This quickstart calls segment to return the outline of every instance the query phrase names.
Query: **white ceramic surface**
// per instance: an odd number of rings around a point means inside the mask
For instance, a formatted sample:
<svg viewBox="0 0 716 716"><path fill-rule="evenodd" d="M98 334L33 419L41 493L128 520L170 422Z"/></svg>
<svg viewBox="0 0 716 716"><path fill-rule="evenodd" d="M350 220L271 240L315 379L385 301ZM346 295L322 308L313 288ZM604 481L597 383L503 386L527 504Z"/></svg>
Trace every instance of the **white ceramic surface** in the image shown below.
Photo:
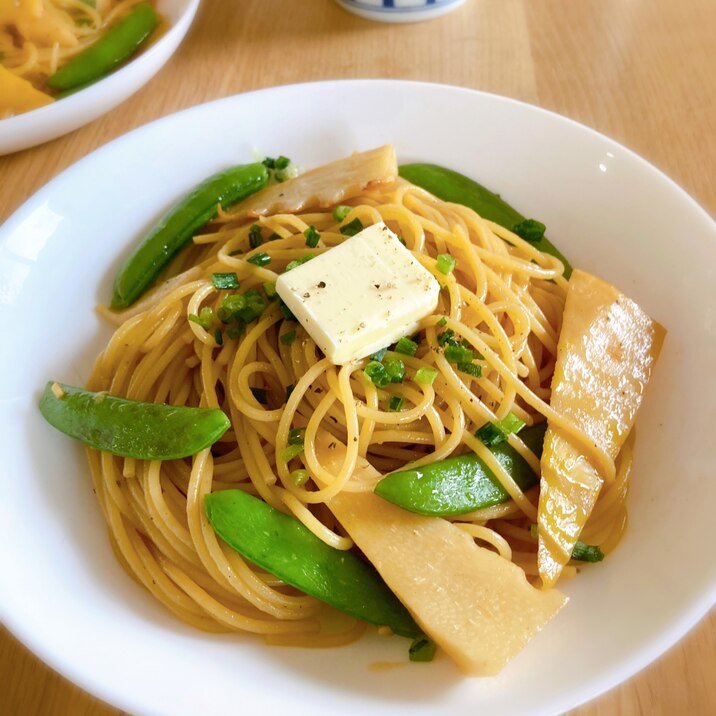
<svg viewBox="0 0 716 716"><path fill-rule="evenodd" d="M162 36L136 57L116 71L85 89L47 106L0 121L0 155L6 154L37 145L66 134L92 121L122 103L150 80L167 61L176 50L191 24L200 0L157 0L156 7L169 26Z"/></svg>
<svg viewBox="0 0 716 716"><path fill-rule="evenodd" d="M538 108L470 90L406 82L352 81L287 86L224 99L159 120L108 144L63 173L31 198L0 230L0 480L0 617L12 632L54 668L98 696L134 714L275 714L283 707L296 716L377 713L410 716L474 713L534 716L564 711L629 677L680 638L716 602L716 561L703 558L712 538L712 506L716 500L716 442L711 434L716 421L716 228L708 215L671 181L633 153L589 129ZM80 446L43 423L35 404L48 378L81 384L110 332L97 318L93 306L109 299L113 274L140 234L176 200L207 175L230 164L250 161L254 147L269 155L285 154L306 168L386 141L395 143L400 161L432 160L466 173L492 188L525 213L547 223L550 238L578 265L614 282L668 328L669 334L639 419L629 530L618 550L605 561L563 586L572 601L497 678L465 679L444 657L427 666L406 663L407 641L373 635L347 648L311 651L265 647L252 637L202 634L179 623L124 574L111 554ZM375 662L401 662L399 669L376 670ZM283 108L292 107L288 123Z"/></svg>
<svg viewBox="0 0 716 716"><path fill-rule="evenodd" d="M335 0L339 5L350 12L367 19L384 22L395 23L406 23L423 21L439 17L459 7L466 0Z"/></svg>

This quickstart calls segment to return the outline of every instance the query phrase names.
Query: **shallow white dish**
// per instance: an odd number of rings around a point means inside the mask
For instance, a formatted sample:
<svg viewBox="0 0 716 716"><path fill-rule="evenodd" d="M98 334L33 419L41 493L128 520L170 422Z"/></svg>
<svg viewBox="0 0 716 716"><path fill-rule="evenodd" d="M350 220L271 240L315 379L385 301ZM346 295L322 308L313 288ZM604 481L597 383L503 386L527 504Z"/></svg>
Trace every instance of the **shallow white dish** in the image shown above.
<svg viewBox="0 0 716 716"><path fill-rule="evenodd" d="M0 121L0 156L40 144L68 133L92 121L122 103L150 80L168 60L178 47L189 28L201 0L158 0L156 6L167 26L160 38L119 69L87 88L49 105Z"/></svg>
<svg viewBox="0 0 716 716"><path fill-rule="evenodd" d="M289 707L294 716L377 713L411 716L482 712L494 716L551 714L566 710L631 676L681 637L716 602L716 562L702 557L711 541L711 506L716 499L716 442L710 434L716 419L716 377L711 368L716 364L716 226L680 188L636 155L593 131L551 113L507 99L451 87L391 81L350 81L287 86L224 99L159 120L108 144L63 173L30 199L0 230L0 449L3 459L0 510L0 617L12 632L55 669L99 697L133 714L275 713ZM49 377L81 385L110 332L94 314L94 304L109 300L113 274L138 237L168 206L207 175L230 164L250 161L253 147L268 155L286 154L306 168L381 143L395 142L400 161L434 161L469 174L548 226L549 237L578 265L614 282L670 330L640 417L628 534L613 556L563 587L571 598L569 605L497 678L465 680L445 657L428 666L407 664L407 641L372 636L346 648L322 651L270 648L248 637L207 635L180 624L125 575L112 556L80 446L45 424L35 406L40 390ZM376 662L402 663L402 668L376 670Z"/></svg>

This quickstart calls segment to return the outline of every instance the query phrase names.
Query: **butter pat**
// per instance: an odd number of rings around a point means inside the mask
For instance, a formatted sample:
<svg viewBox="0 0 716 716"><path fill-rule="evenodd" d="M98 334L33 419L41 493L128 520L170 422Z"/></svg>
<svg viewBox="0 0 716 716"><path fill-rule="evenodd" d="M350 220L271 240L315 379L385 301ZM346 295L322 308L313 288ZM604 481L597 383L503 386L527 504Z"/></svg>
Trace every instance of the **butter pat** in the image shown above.
<svg viewBox="0 0 716 716"><path fill-rule="evenodd" d="M276 285L277 292L322 351L332 363L339 365L367 356L415 330L420 320L434 311L437 305L440 286L430 272L425 269L387 226L382 222L367 228L328 251L280 276Z"/></svg>

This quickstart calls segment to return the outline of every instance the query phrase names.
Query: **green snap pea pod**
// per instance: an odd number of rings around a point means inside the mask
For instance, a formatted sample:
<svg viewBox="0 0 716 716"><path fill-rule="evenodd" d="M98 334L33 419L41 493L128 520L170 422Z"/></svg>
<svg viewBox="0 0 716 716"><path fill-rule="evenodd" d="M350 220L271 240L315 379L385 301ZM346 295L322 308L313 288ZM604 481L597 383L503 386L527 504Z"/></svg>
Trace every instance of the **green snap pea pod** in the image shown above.
<svg viewBox="0 0 716 716"><path fill-rule="evenodd" d="M223 540L247 559L298 589L359 619L380 626L389 626L394 633L411 638L421 635L421 631L406 609L371 566L352 553L330 547L310 532L301 522L273 508L259 499L239 490L226 490L205 495L205 510L212 527Z"/></svg>
<svg viewBox="0 0 716 716"><path fill-rule="evenodd" d="M268 182L268 171L261 162L233 167L208 178L177 204L171 208L149 232L134 252L126 261L115 279L114 292L111 304L112 308L123 308L132 304L150 286L176 253L187 244L198 230L217 215L217 206L227 207L261 189Z"/></svg>
<svg viewBox="0 0 716 716"><path fill-rule="evenodd" d="M377 495L409 511L428 516L446 516L462 514L505 502L510 497L488 466L474 452L414 468L391 473L378 482L374 490ZM523 491L538 483L538 478L523 458L505 441L489 448L495 457ZM546 422L521 430L520 436L531 451L540 457L546 429Z"/></svg>
<svg viewBox="0 0 716 716"><path fill-rule="evenodd" d="M510 230L526 218L500 197L475 181L455 171L433 164L414 163L399 166L399 175L443 200L463 205L471 208L484 218L494 222ZM543 235L540 240L532 243L537 249L556 257L564 264L564 276L568 279L572 272L572 266L565 256Z"/></svg>
<svg viewBox="0 0 716 716"><path fill-rule="evenodd" d="M190 456L211 445L223 435L231 423L222 410L142 402L116 397L103 392L94 392L50 381L44 389L39 406L43 417L54 427L94 448L121 456L147 460L168 460Z"/></svg>
<svg viewBox="0 0 716 716"><path fill-rule="evenodd" d="M119 22L113 26L98 40L76 56L47 79L47 83L53 89L63 91L93 82L108 74L129 57L143 44L159 24L159 17L151 5L143 3L136 6Z"/></svg>

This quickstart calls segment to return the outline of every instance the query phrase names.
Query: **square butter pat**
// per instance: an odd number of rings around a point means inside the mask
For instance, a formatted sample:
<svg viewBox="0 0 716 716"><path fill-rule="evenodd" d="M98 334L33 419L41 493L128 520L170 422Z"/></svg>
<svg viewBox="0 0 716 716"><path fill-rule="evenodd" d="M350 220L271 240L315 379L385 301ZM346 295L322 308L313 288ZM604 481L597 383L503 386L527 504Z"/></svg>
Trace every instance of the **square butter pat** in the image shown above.
<svg viewBox="0 0 716 716"><path fill-rule="evenodd" d="M413 332L422 318L432 313L437 305L440 286L431 273L424 268L386 225L382 222L367 228L328 251L280 276L276 284L278 294L330 361L339 365L367 356Z"/></svg>

